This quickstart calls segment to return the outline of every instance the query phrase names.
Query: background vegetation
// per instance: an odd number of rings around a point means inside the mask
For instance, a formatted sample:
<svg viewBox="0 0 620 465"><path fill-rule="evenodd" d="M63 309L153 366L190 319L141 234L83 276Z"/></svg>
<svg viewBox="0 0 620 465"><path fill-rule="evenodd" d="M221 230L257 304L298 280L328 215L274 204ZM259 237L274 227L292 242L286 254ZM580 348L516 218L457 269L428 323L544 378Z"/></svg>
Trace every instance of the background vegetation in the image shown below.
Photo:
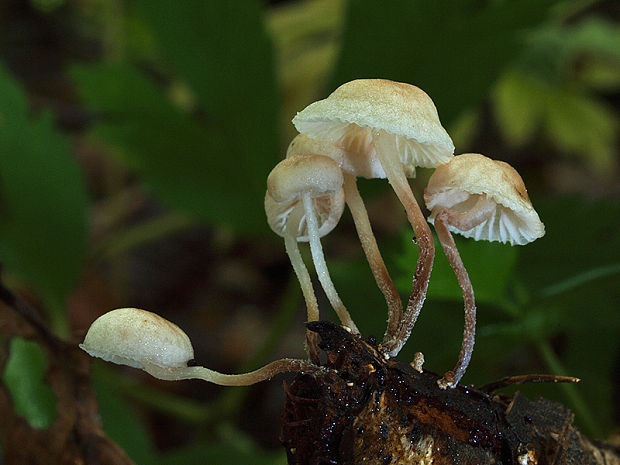
<svg viewBox="0 0 620 465"><path fill-rule="evenodd" d="M547 230L546 236L525 248L458 240L479 304L478 340L466 382L481 385L504 376L540 372L582 377L580 385L519 387L523 392L555 398L573 409L580 427L595 438L611 438L620 423L620 179L618 169L618 110L620 102L620 7L615 1L399 0L304 0L269 4L256 0L171 2L164 0L5 0L0 6L0 254L4 282L35 305L58 334L78 340L96 317L114 307L135 306L155 311L182 326L192 338L199 363L226 372L245 370L282 356L303 356L303 301L279 237L269 232L263 211L265 179L295 133L290 121L296 112L344 82L359 77L382 77L416 84L432 96L459 152L478 152L509 162L520 171ZM285 463L277 438L283 395L279 379L247 389L214 387L194 381L162 383L140 372L93 361L93 375L105 430L138 463ZM401 359L423 350L427 368L441 373L455 363L462 333L462 301L454 276L439 251L426 306ZM327 259L337 287L365 336L383 334L386 308L362 257L350 216L346 213L337 229L326 238ZM57 419L55 398L45 381L46 352L35 342L3 334L1 388L10 393L13 409L34 427L45 430ZM384 181L360 181L379 243L405 298L417 256L404 214ZM412 184L420 195L430 173L422 170ZM335 318L323 301L325 318Z"/></svg>

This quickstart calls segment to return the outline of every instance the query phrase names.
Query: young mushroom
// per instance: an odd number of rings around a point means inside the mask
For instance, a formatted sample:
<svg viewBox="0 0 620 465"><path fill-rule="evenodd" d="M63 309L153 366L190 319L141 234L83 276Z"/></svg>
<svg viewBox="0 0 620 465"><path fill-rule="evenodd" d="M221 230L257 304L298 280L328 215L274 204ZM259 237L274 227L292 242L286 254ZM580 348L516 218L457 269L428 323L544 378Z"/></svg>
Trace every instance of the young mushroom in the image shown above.
<svg viewBox="0 0 620 465"><path fill-rule="evenodd" d="M405 209L415 234L420 253L414 276L411 297L397 330L386 335L382 348L385 357L393 357L397 354L408 339L425 299L434 257L434 242L430 229L406 178L415 176L415 167L435 167L446 162L453 156L454 146L449 136L440 123L437 111L430 97L420 89L412 85L379 79L360 79L343 84L324 100L314 102L296 115L293 122L299 132L313 138L328 140L343 147L351 155L344 160L342 168L357 167L356 175L386 177Z"/></svg>
<svg viewBox="0 0 620 465"><path fill-rule="evenodd" d="M493 160L479 154L464 154L455 157L448 163L438 167L429 180L424 197L427 206L431 212L429 222L433 223L445 254L456 275L464 296L465 324L462 347L455 369L446 373L438 383L443 388L456 386L464 374L471 358L475 336L476 308L473 290L468 274L464 266L451 234L453 232L478 240L499 241L505 243L523 245L545 235L544 227L530 201L523 181L518 172L505 162Z"/></svg>
<svg viewBox="0 0 620 465"><path fill-rule="evenodd" d="M385 297L388 308L388 321L386 334L393 334L397 329L402 313L402 302L399 294L388 272L378 247L375 237L373 233L365 206L357 188L355 167L360 167L361 160L369 158L347 152L344 148L324 139L313 139L302 134L298 134L291 142L287 151L287 157L305 156L316 154L330 157L343 168L344 187L344 198L352 215L362 248L366 256L377 285ZM371 176L371 171L364 171L366 175Z"/></svg>
<svg viewBox="0 0 620 465"><path fill-rule="evenodd" d="M308 307L308 321L318 320L318 308L310 280L297 245L298 241L309 241L312 257L319 280L332 306L336 312L342 324L349 328L355 333L359 332L333 285L325 260L320 239L334 228L341 216L344 208L344 194L342 188L343 181L342 172L336 162L328 157L320 155L286 158L276 165L269 175L267 181L268 190L265 199L265 208L269 224L273 231L285 238L285 246L294 269L300 281Z"/></svg>
<svg viewBox="0 0 620 465"><path fill-rule="evenodd" d="M243 374L232 375L224 374L199 366L188 366L188 362L194 358L194 350L188 337L178 326L155 314L144 310L133 308L123 308L110 311L96 319L89 328L83 343L78 346L90 355L115 363L141 369L158 379L167 380L200 379L220 385L229 386L246 386L268 379L279 373L288 372L316 372L319 367L305 360L291 359L283 359L275 361L257 370Z"/></svg>

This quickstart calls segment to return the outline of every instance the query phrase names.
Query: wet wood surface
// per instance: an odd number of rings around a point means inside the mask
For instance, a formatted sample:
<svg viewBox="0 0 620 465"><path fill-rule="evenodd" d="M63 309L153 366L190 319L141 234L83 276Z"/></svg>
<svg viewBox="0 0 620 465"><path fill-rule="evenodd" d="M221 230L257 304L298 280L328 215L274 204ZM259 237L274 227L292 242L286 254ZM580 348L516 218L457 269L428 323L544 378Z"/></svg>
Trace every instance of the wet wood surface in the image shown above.
<svg viewBox="0 0 620 465"><path fill-rule="evenodd" d="M498 464L533 465L577 465L620 464L620 450L607 445L591 441L573 425L573 414L561 404L542 398L531 400L519 394L509 397L465 386L444 390L438 388L436 374L383 358L375 346L331 323L315 322L307 325L320 336L320 346L326 353L325 370L312 375L298 375L290 385L285 385L286 402L282 417L282 441L287 451L289 464L364 464L475 465Z"/></svg>

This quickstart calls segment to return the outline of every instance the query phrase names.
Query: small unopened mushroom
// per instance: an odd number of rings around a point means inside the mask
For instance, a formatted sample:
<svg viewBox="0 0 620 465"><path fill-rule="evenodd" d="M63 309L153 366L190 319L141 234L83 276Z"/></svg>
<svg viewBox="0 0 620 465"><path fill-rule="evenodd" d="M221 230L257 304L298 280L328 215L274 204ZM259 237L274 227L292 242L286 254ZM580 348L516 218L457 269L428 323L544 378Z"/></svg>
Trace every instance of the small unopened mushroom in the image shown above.
<svg viewBox="0 0 620 465"><path fill-rule="evenodd" d="M455 157L448 163L438 167L429 180L425 193L425 202L431 213L428 221L433 223L444 251L456 275L464 296L465 318L465 326L462 347L455 369L445 374L438 384L443 388L456 386L464 374L471 358L475 337L476 306L472 286L451 234L453 232L479 240L498 241L506 243L522 245L544 236L544 227L530 201L523 181L516 170L504 162L493 160L479 154L464 154Z"/></svg>
<svg viewBox="0 0 620 465"><path fill-rule="evenodd" d="M360 79L343 84L325 99L311 104L295 116L293 122L299 132L313 138L328 140L342 146L351 154L358 153L359 157L346 157L345 162L360 169L357 175L386 177L404 207L415 234L420 253L414 277L412 293L405 313L395 333L387 334L382 346L384 353L392 357L396 355L408 339L425 299L434 257L434 244L432 234L406 178L415 176L415 167L435 167L448 161L453 156L454 146L448 134L441 125L436 108L428 95L413 85L380 79Z"/></svg>
<svg viewBox="0 0 620 465"><path fill-rule="evenodd" d="M341 216L344 208L343 178L341 170L336 162L329 157L318 155L286 158L276 165L269 175L267 181L268 190L265 199L265 206L268 222L272 230L284 238L287 252L302 287L308 308L308 321L318 320L318 308L310 280L297 245L297 241L308 241L319 280L332 306L336 312L342 324L350 328L354 333L360 333L339 296L331 279L325 260L320 239L334 228Z"/></svg>
<svg viewBox="0 0 620 465"><path fill-rule="evenodd" d="M299 133L291 142L287 151L287 157L304 156L316 154L330 157L343 168L344 187L344 198L351 212L362 248L366 256L377 285L385 297L388 308L388 321L386 334L395 334L402 314L402 302L399 294L388 272L376 242L364 203L357 188L356 177L361 172L371 176L372 172L363 169L361 161L368 158L358 154L349 152L342 147L324 139L314 139Z"/></svg>
<svg viewBox="0 0 620 465"><path fill-rule="evenodd" d="M123 308L111 311L101 316L92 323L83 342L80 347L90 355L115 363L141 369L159 379L166 380L200 379L220 385L233 386L241 386L250 385L270 378L277 374L285 372L316 372L319 367L305 360L291 359L280 359L249 373L233 375L224 374L199 366L188 366L187 363L194 358L194 350L188 337L179 327L154 313L134 308Z"/></svg>

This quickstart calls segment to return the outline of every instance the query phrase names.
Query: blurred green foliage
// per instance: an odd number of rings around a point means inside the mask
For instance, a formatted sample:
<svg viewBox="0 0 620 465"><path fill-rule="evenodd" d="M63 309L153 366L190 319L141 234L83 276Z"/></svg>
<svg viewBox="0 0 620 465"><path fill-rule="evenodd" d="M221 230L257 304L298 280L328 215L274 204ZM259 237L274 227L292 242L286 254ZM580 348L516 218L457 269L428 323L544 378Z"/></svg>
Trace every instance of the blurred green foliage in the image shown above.
<svg viewBox="0 0 620 465"><path fill-rule="evenodd" d="M617 130L620 123L617 115L610 106L595 96L595 90L618 88L620 64L620 34L616 25L603 19L591 19L569 27L553 24L542 27L529 37L529 46L524 54L514 64L513 69L505 74L495 88L493 101L495 113L508 143L514 146L523 146L541 132L560 149L567 154L581 156L593 168L601 173L614 172L617 167ZM579 72L575 72L575 65L581 61Z"/></svg>
<svg viewBox="0 0 620 465"><path fill-rule="evenodd" d="M236 231L257 232L266 230L263 211L264 180L278 158L277 108L278 100L272 49L265 32L261 9L255 1L209 3L197 0L180 3L172 9L167 1L142 1L141 10L164 58L164 65L160 71L167 76L168 90L177 79L191 88L192 103L184 108L166 95L166 87L130 66L108 66L100 64L76 67L73 74L84 101L102 120L94 128L102 138L113 143L122 157L161 198L175 208L213 223L232 226ZM198 109L202 114L198 117L190 112Z"/></svg>
<svg viewBox="0 0 620 465"><path fill-rule="evenodd" d="M443 0L430 2L402 0L390 2L390 6L378 8L373 0L359 0L349 2L340 56L330 88L356 78L377 77L414 83L423 89L433 98L443 122L450 124L467 109L480 103L499 74L525 46L521 36L524 30L540 24L548 16L549 6L556 2L548 0L534 0L487 2L471 0Z"/></svg>
<svg viewBox="0 0 620 465"><path fill-rule="evenodd" d="M10 357L7 363L2 377L11 395L16 413L25 418L33 428L44 429L50 426L54 421L57 415L56 408L56 398L50 387L46 383L44 379L46 367L46 354L37 343L16 337L10 341Z"/></svg>
<svg viewBox="0 0 620 465"><path fill-rule="evenodd" d="M0 66L0 260L8 269L19 272L29 284L39 292L47 307L51 310L57 328L64 330L63 316L68 295L75 284L85 258L87 194L80 168L71 154L70 140L55 130L50 113L32 117L26 95L10 75Z"/></svg>
<svg viewBox="0 0 620 465"><path fill-rule="evenodd" d="M471 148L464 142L495 140L495 159L509 152L518 168L522 160L531 194L548 234L534 244L521 248L456 239L473 283L479 308L478 344L465 381L480 384L508 375L539 370L582 377L579 386L520 388L560 399L577 412L577 422L590 433L603 438L613 427L613 375L618 363L620 324L618 317L620 246L618 198L587 200L587 193L561 200L546 179L555 174L554 163L578 160L580 172L617 187L618 113L611 96L620 89L620 29L617 22L602 18L577 2L548 1L400 0L390 2L307 0L268 8L257 0L167 2L163 0L65 2L32 0L42 15L80 15L98 26L84 38L99 43L102 55L72 61L63 74L92 123L72 135L56 126L49 111L32 111L24 87L0 67L0 260L11 277L39 295L57 329L67 328L66 301L100 244L122 240L117 230L87 241L87 224L102 207L93 199L96 188L83 182L88 165L76 159L72 141L86 139L114 161L124 183L143 186L174 215L164 228L145 223L118 251L115 260L148 241L157 238L198 221L220 236L220 244L257 240L278 243L279 238L268 234L263 209L266 175L281 156L292 133L292 114L341 83L358 77L381 77L415 83L430 94L448 128L458 128L457 153ZM284 455L264 452L225 417L217 431L205 427L180 450L158 453L144 415L127 405L127 386L95 377L104 427L137 463L284 463ZM428 367L438 372L453 365L458 354L462 324L461 294L439 246L427 302L402 359L407 360L416 350L424 350ZM41 378L45 364L35 344L14 337L4 380L14 397L15 409L37 427L49 426L53 398ZM327 258L336 286L364 334L383 334L386 307L361 254L356 257ZM409 229L402 223L378 239L390 270L406 298L417 257ZM100 196L122 203L126 193L112 183ZM387 187L374 182L369 190L378 197L387 195ZM286 325L276 318L268 347ZM170 402L162 410L173 416L176 403Z"/></svg>

